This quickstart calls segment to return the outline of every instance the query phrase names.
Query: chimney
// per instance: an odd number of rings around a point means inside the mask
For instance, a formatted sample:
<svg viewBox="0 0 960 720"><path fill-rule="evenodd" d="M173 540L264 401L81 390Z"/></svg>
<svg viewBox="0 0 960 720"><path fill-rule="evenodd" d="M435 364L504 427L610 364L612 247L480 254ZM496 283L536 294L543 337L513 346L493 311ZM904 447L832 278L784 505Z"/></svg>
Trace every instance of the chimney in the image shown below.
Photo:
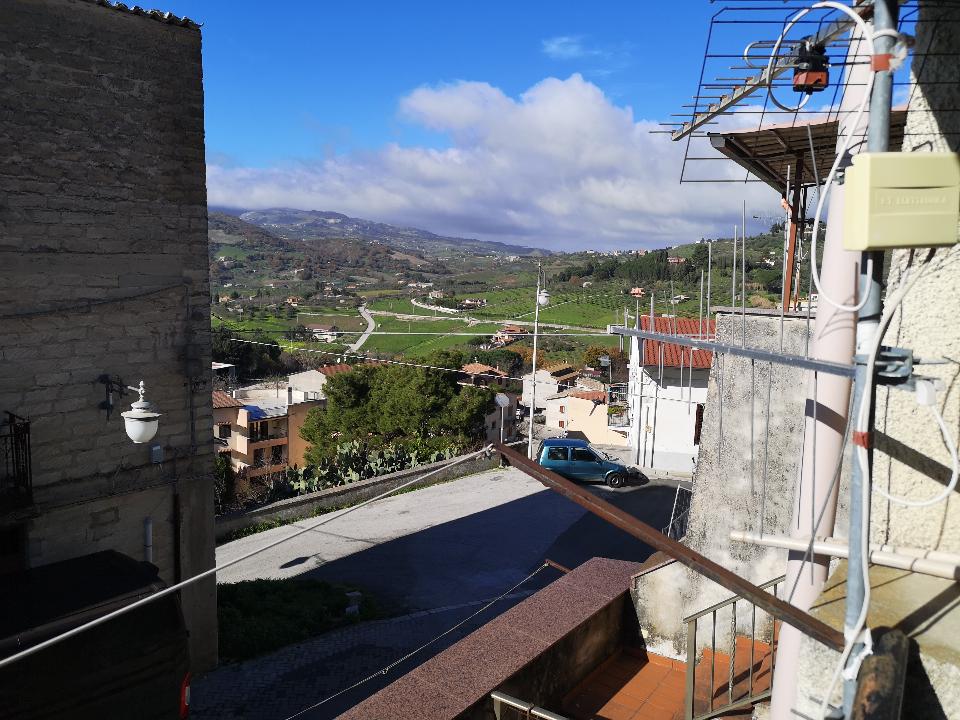
<svg viewBox="0 0 960 720"><path fill-rule="evenodd" d="M293 404L293 390L292 386L288 385L287 390L287 401L288 405Z"/></svg>

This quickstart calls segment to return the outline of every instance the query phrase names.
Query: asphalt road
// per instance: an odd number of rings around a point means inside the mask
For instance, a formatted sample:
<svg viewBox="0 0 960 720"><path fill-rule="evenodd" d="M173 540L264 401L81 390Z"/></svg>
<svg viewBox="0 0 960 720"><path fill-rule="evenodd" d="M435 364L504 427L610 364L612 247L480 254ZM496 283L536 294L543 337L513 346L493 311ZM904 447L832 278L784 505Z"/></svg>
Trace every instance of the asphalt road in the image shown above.
<svg viewBox="0 0 960 720"><path fill-rule="evenodd" d="M471 602L497 596L530 573L547 557L570 568L596 556L643 561L652 550L513 468L482 473L386 499L346 515L221 573L218 582L301 575L356 585L373 594L382 607L397 611L424 610ZM601 485L590 486L596 493L659 529L668 523L674 496L674 482L654 481L644 485L611 490ZM313 519L244 538L218 547L218 564L319 521ZM544 573L542 583L551 581L557 575Z"/></svg>
<svg viewBox="0 0 960 720"><path fill-rule="evenodd" d="M367 323L366 328L361 336L357 339L358 340L347 348L347 352L355 352L359 350L362 345L366 342L372 332L374 331L376 324L374 319L367 309L365 305L361 305L358 309L359 313Z"/></svg>

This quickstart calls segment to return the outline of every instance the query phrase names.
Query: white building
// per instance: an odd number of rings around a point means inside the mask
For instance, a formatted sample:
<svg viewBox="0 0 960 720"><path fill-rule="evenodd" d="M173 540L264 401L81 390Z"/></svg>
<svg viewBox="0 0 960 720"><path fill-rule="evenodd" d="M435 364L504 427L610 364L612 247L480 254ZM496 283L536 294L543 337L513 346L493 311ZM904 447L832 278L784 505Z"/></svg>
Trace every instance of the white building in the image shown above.
<svg viewBox="0 0 960 720"><path fill-rule="evenodd" d="M552 363L538 369L536 375L536 409L546 408L546 398L557 394L573 385L581 373L568 363ZM532 373L528 373L523 376L523 387L521 399L521 403L529 408L533 398L533 388L534 378Z"/></svg>
<svg viewBox="0 0 960 720"><path fill-rule="evenodd" d="M595 444L627 446L629 426L625 424L626 407L621 408L611 407L608 402L608 393L604 390L588 390L572 389L545 398L545 428L573 434Z"/></svg>
<svg viewBox="0 0 960 720"><path fill-rule="evenodd" d="M289 376L286 390L288 403L292 404L325 398L324 387L329 378L334 375L352 370L352 366L346 364L325 365L317 369L296 373Z"/></svg>
<svg viewBox="0 0 960 720"><path fill-rule="evenodd" d="M677 344L631 338L630 369L627 397L629 408L629 440L633 463L642 467L692 474L698 456L704 405L706 401L709 373L712 362L712 352L692 349ZM693 336L701 335L700 321L696 319L656 317L653 326L656 332ZM715 332L715 322L704 320L702 330L703 336L712 337ZM643 330L650 329L650 317L642 316L641 321Z"/></svg>

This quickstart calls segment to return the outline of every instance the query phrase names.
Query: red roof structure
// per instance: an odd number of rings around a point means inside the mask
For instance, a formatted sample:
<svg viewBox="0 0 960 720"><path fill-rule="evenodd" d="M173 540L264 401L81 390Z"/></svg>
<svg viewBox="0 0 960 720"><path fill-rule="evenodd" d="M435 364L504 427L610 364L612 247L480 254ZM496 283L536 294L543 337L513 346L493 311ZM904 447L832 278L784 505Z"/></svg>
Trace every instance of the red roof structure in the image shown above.
<svg viewBox="0 0 960 720"><path fill-rule="evenodd" d="M243 407L244 403L234 398L226 392L218 390L214 390L212 393L212 403L214 409L220 409L236 407Z"/></svg>
<svg viewBox="0 0 960 720"><path fill-rule="evenodd" d="M335 364L331 365L327 365L317 368L317 371L329 377L344 372L348 372L352 370L353 366L346 364Z"/></svg>
<svg viewBox="0 0 960 720"><path fill-rule="evenodd" d="M607 403L607 394L605 391L591 390L575 390L567 393L567 396L591 401L595 403Z"/></svg>
<svg viewBox="0 0 960 720"><path fill-rule="evenodd" d="M666 343L654 340L645 340L640 342L643 347L643 366L680 367L702 369L709 369L712 364L712 351L693 349L691 359L691 349L674 343ZM716 323L714 319L703 319L701 337L701 321L696 318L664 317L654 317L652 328L654 332L712 339L716 336ZM641 329L651 331L651 318L645 315L641 318Z"/></svg>
<svg viewBox="0 0 960 720"><path fill-rule="evenodd" d="M507 374L497 368L477 362L467 364L462 367L462 371L470 375L495 375L501 377L506 377Z"/></svg>

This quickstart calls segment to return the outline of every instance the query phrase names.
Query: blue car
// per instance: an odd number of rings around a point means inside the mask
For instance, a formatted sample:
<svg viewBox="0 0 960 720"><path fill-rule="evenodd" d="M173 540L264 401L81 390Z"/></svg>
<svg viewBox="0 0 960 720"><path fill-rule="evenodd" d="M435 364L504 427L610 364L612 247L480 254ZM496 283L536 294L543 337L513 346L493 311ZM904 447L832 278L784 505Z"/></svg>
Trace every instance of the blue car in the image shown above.
<svg viewBox="0 0 960 720"><path fill-rule="evenodd" d="M578 481L602 481L612 488L622 487L629 479L639 478L639 472L611 460L603 453L592 448L587 441L576 439L556 439L546 439L540 444L537 455L537 463L568 479Z"/></svg>

